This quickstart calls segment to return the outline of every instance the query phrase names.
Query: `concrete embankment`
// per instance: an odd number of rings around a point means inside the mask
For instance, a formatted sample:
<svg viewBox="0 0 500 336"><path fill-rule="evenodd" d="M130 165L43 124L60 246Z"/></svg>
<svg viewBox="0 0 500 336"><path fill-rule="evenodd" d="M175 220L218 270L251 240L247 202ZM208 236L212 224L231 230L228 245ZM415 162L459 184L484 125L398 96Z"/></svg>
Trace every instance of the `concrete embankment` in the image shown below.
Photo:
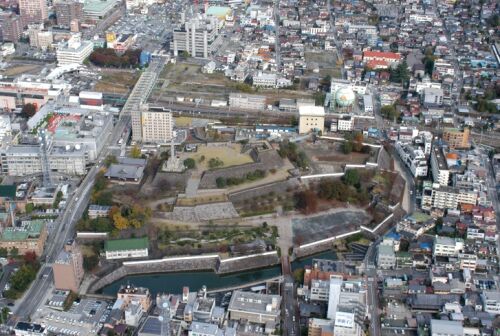
<svg viewBox="0 0 500 336"><path fill-rule="evenodd" d="M276 251L225 259L220 258L220 256L216 254L197 256L178 257L153 260L135 261L124 262L121 266L96 281L89 286L88 293L94 293L120 279L126 276L133 275L153 273L166 273L196 271L212 271L218 274L225 274L261 268L279 264L280 260Z"/></svg>

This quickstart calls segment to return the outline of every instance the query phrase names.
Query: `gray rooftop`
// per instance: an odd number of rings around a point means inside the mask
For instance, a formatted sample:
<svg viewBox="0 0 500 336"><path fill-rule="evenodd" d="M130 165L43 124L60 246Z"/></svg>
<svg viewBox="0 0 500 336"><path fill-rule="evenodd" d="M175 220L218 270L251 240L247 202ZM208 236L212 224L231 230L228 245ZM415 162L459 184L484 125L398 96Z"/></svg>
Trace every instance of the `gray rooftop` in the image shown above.
<svg viewBox="0 0 500 336"><path fill-rule="evenodd" d="M281 296L277 295L270 295L239 291L235 291L231 299L228 310L231 311L244 311L250 313L271 315L275 316L279 315L280 311L281 301Z"/></svg>

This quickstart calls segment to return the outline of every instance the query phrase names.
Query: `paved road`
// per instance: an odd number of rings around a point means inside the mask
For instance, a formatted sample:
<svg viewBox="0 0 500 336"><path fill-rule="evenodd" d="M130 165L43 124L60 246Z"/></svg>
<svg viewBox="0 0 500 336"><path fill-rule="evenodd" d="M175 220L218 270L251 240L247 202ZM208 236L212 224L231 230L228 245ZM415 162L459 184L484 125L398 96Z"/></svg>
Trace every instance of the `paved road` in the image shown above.
<svg viewBox="0 0 500 336"><path fill-rule="evenodd" d="M96 176L102 166L102 161L110 154L114 151L113 147L117 144L125 132L129 131L131 127L131 108L136 106L147 99L156 80L157 76L164 64L164 59L155 59L146 72L144 72L127 101L113 130L108 136L105 142L104 149L100 154L95 165L89 171L78 188L68 200L64 211L54 224L55 228L47 241L44 253L41 259L45 261L35 280L14 309L18 318L27 319L34 311L43 299L47 292L51 287L53 280L51 265L56 259L59 253L67 240L73 238L75 233L75 224L82 215L89 201L92 187ZM149 84L148 80L154 82Z"/></svg>
<svg viewBox="0 0 500 336"><path fill-rule="evenodd" d="M283 300L282 305L283 335L287 335L291 336L296 335L300 335L299 317L299 313L298 304L295 294L295 286L293 278L291 274L291 268L290 261L288 255L281 257L282 267L282 271L284 280L283 283L282 294ZM287 253L286 251L282 251L283 253Z"/></svg>
<svg viewBox="0 0 500 336"><path fill-rule="evenodd" d="M42 265L37 277L19 304L14 310L17 316L22 319L28 318L38 306L50 288L53 282L53 277L51 265L56 259L58 254L66 241L74 237L75 232L74 228L78 220L82 215L88 203L90 196L94 180L101 167L101 161L110 153L109 145L116 143L125 129L130 123L130 117L125 116L116 123L113 132L109 135L104 148L106 148L100 155L98 161L99 163L90 169L87 175L68 201L65 210L55 223L55 228L52 234L48 239L44 254L41 256L45 258L46 263Z"/></svg>

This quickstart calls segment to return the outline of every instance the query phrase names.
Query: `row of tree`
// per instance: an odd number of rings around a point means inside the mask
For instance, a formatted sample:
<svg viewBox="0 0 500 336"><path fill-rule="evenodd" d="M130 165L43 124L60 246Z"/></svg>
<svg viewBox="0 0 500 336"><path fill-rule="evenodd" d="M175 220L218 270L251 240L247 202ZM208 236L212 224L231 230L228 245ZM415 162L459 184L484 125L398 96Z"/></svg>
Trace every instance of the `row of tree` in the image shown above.
<svg viewBox="0 0 500 336"><path fill-rule="evenodd" d="M124 68L137 67L140 62L141 49L128 50L119 56L114 49L106 48L96 48L92 53L89 58L89 59L94 65L104 67L109 67Z"/></svg>

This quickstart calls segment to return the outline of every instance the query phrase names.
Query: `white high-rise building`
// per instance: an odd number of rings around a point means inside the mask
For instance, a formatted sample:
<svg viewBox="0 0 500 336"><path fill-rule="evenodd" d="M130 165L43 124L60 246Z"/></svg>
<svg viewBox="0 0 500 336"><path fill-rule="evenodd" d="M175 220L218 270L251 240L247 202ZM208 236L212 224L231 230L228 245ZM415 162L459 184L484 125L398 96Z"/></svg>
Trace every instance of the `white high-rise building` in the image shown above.
<svg viewBox="0 0 500 336"><path fill-rule="evenodd" d="M81 34L74 34L69 40L65 42L61 42L58 46L56 51L57 59L59 65L78 64L82 64L87 57L89 57L93 50L93 43L90 41L82 41Z"/></svg>
<svg viewBox="0 0 500 336"><path fill-rule="evenodd" d="M179 52L187 51L192 57L207 58L220 46L219 29L219 20L213 16L206 16L193 18L188 21L179 29L174 29L173 34L174 56L178 56Z"/></svg>
<svg viewBox="0 0 500 336"><path fill-rule="evenodd" d="M341 278L331 277L330 280L330 289L328 305L327 318L330 319L334 320L337 311L337 307L338 305L343 281Z"/></svg>

